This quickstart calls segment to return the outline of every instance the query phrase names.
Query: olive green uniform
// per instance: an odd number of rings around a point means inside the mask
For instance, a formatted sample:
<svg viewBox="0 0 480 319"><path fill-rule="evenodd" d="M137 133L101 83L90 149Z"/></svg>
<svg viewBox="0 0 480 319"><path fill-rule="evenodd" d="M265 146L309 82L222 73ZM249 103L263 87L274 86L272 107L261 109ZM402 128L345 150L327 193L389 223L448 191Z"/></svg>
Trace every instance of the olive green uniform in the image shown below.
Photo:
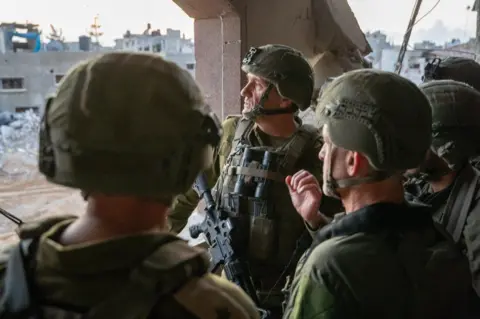
<svg viewBox="0 0 480 319"><path fill-rule="evenodd" d="M48 99L41 125L39 152L39 169L50 182L82 190L86 196L110 195L151 202L158 202L167 208L175 196L186 191L199 173L211 165L211 154L221 138L220 125L204 102L201 91L188 72L156 55L132 53L109 53L83 62L76 66L64 77L54 96ZM172 234L155 229L153 224L148 232L138 232L104 240L84 242L80 244L64 245L61 237L67 227L76 222L72 217L50 219L35 223L21 225L19 232L21 242L2 253L3 279L1 290L0 314L44 319L63 318L130 318L243 318L260 318L252 300L240 289L226 280L208 273L209 260L206 251L191 247Z"/></svg>
<svg viewBox="0 0 480 319"><path fill-rule="evenodd" d="M429 208L405 203L378 202L366 206L348 214L337 215L333 222L321 229L315 237L313 245L298 265L284 316L285 319L318 318L462 318L468 311L471 288L469 284L468 264L458 251L437 231L431 218ZM317 109L317 117L321 124L326 123L332 144L329 154L334 158L337 147L361 153L367 158L372 170L366 176L335 179L332 175L331 158L325 158L326 181L324 185L333 195L339 189L383 180L406 169L415 167L421 163L430 144L431 132L431 110L427 99L413 83L395 74L374 70L363 70L349 72L337 78L328 86L320 99Z"/></svg>
<svg viewBox="0 0 480 319"><path fill-rule="evenodd" d="M226 120L222 125L224 133L214 157L214 163L210 168L205 171L207 177L210 185L213 186L220 176L222 168L225 166L227 159L231 151L232 143L235 136L235 132L240 118L232 116ZM169 219L171 230L177 233L181 231L185 226L190 215L197 206L199 202L199 196L192 188L189 191L182 195L177 196L172 207L172 211L169 215ZM318 159L318 155L322 146L321 136L318 134L305 151L300 158L296 167L298 169L306 169L316 176L320 181L322 177L322 168L321 163ZM269 136L256 128L251 136L253 145L257 146L264 145L275 147L286 143L289 138L277 138ZM300 118L298 122L300 125Z"/></svg>

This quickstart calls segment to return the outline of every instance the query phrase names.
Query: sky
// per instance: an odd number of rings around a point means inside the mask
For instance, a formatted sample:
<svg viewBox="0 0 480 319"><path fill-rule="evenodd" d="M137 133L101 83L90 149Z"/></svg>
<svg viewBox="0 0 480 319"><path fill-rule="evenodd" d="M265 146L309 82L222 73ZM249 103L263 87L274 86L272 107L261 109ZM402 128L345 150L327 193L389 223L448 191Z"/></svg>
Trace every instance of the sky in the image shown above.
<svg viewBox="0 0 480 319"><path fill-rule="evenodd" d="M39 24L45 35L50 31L50 24L61 30L68 41L76 41L79 35L85 34L93 22L95 16L99 15L99 23L104 34L100 41L105 45L113 45L113 39L122 37L127 29L136 34L144 31L147 23L151 23L153 29L167 30L165 28L179 29L188 37L193 38L193 20L186 15L172 0L137 0L131 1L97 0L82 0L78 1L60 0L1 0L0 22L30 22ZM468 39L475 35L476 14L466 9L473 4L474 0L424 0L418 18L422 17L426 13L438 2L437 6L417 24L413 30L411 41L432 40L441 44L453 38ZM401 43L415 0L348 0L351 7L363 31L371 31L380 30L386 33L391 41L397 44Z"/></svg>

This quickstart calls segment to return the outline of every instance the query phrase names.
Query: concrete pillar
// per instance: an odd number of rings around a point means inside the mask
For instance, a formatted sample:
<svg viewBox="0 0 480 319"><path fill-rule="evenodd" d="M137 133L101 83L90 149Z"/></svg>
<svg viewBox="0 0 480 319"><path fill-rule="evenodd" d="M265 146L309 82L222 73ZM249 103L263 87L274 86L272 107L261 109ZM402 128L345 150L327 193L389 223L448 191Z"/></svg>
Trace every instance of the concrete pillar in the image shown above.
<svg viewBox="0 0 480 319"><path fill-rule="evenodd" d="M258 46L270 43L289 45L303 52L310 61L316 73L315 79L317 89L322 85L326 77L339 75L348 70L361 67L361 57L372 52L346 0L235 0L173 0L191 17L195 19L195 37L196 77L204 92L208 102L219 117L223 119L228 115L241 113L240 91L245 78L240 69L242 57L251 46Z"/></svg>

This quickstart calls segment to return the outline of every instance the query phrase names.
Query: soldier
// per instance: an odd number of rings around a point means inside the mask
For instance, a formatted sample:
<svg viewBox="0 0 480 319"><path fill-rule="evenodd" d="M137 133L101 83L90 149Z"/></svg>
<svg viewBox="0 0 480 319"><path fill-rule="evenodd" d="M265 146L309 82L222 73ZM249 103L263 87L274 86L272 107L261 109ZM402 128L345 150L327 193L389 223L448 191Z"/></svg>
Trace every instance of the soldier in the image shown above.
<svg viewBox="0 0 480 319"><path fill-rule="evenodd" d="M214 189L217 205L233 217L238 216L246 220L244 228L240 230L244 238L237 240L237 246L246 246L245 251L240 252L248 261L262 307L271 310L274 317L281 317L281 306L284 296L281 291L287 276L293 273L296 262L312 240L309 234L301 236L305 231L304 223L293 207L283 178L301 169L306 169L321 180L321 163L316 158L322 144L318 129L303 124L295 115L298 110L305 110L310 106L314 84L313 71L308 62L300 52L287 46L279 45L268 45L257 48L252 48L242 61L242 70L247 74L247 83L241 92L244 102L243 117L237 116L229 117L223 124L224 134L215 155L214 165L207 173L211 186L217 183ZM198 194L191 190L185 194L176 198L169 219L173 231L179 232L185 225L188 218L199 202ZM261 179L272 183L269 191L260 198L254 198L255 183ZM324 212L341 211L341 203L325 200ZM261 165L266 151L270 151L273 161L266 167ZM311 228L312 233L316 230Z"/></svg>
<svg viewBox="0 0 480 319"><path fill-rule="evenodd" d="M439 235L434 226L428 207L405 203L402 182L402 172L421 163L430 144L432 115L428 100L413 83L393 73L371 70L350 71L337 78L327 87L320 100L316 114L323 127L324 146L318 157L324 162L322 189L311 174L301 171L287 178L292 200L299 214L310 224L323 225L317 210L324 195L340 197L345 208L345 214L336 215L334 221L317 232L312 248L299 264L284 318L464 318L468 293L471 289L469 282L468 266L461 254Z"/></svg>
<svg viewBox="0 0 480 319"><path fill-rule="evenodd" d="M466 83L467 84L480 91L480 65L472 59L459 57L448 57L442 60L438 58L434 59L432 62L427 64L425 68L424 82L427 82L435 80L444 80L448 79ZM477 147L479 152L475 153L471 160L473 165L478 169L480 166L480 145ZM416 184L423 188L424 184L422 181L414 180L409 183L409 185Z"/></svg>
<svg viewBox="0 0 480 319"><path fill-rule="evenodd" d="M410 198L432 206L434 219L448 232L454 241L468 257L473 278L473 285L480 296L480 172L470 164L469 158L478 152L478 145L480 145L480 92L467 84L451 80L439 80L421 84L421 88L431 103L433 113L432 132L432 144L425 161L418 169L409 170L407 175L421 174L422 180L426 182L422 189L408 188Z"/></svg>
<svg viewBox="0 0 480 319"><path fill-rule="evenodd" d="M80 64L72 69L62 81L55 95L47 101L40 134L39 169L50 182L82 190L88 194L86 212L78 217L55 218L22 227L19 232L22 242L11 250L2 291L1 314L30 314L31 318L260 318L253 303L240 288L221 278L208 274L208 259L204 251L190 247L184 241L165 231L168 209L176 195L187 190L201 170L211 165L209 154L221 138L221 130L210 110L205 104L198 86L188 72L156 55L129 53L109 53Z"/></svg>

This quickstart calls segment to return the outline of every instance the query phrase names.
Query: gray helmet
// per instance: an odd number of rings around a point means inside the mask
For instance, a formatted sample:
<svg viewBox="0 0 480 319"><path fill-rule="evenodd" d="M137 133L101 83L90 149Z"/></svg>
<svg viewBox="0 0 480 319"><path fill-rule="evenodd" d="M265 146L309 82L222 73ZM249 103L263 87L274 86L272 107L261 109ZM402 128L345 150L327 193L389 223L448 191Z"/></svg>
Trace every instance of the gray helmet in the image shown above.
<svg viewBox="0 0 480 319"><path fill-rule="evenodd" d="M424 75L424 82L436 80L448 79L466 83L478 90L480 90L480 65L472 59L457 57L448 57L444 59L437 58L426 65Z"/></svg>
<svg viewBox="0 0 480 319"><path fill-rule="evenodd" d="M320 125L326 124L333 144L348 150L359 152L365 155L371 165L377 172L368 177L361 180L349 179L335 182L334 188L344 187L365 182L384 179L394 173L416 167L422 162L431 142L431 110L427 98L415 84L397 74L371 69L363 69L348 72L338 77L326 87L317 107L316 114Z"/></svg>
<svg viewBox="0 0 480 319"><path fill-rule="evenodd" d="M256 48L252 47L246 55L242 62L242 70L260 77L270 82L272 86L268 88L255 111L263 115L284 113L287 112L295 112L296 108L287 109L265 110L262 104L264 99L266 99L270 90L274 86L282 97L292 100L296 107L303 111L307 109L310 105L314 87L314 79L313 70L309 63L301 52L285 45L272 44Z"/></svg>
<svg viewBox="0 0 480 319"><path fill-rule="evenodd" d="M480 92L465 83L451 80L439 80L422 84L420 87L429 100L432 108L432 144L431 148L434 153L448 163L449 168L454 170L458 169L468 161L470 157L478 153L480 142Z"/></svg>
<svg viewBox="0 0 480 319"><path fill-rule="evenodd" d="M176 195L189 189L200 171L211 165L211 147L219 142L221 131L218 121L205 104L199 88L188 72L156 55L117 52L103 55L77 65L63 79L54 96L48 99L40 133L39 170L52 182L90 192L158 197Z"/></svg>

